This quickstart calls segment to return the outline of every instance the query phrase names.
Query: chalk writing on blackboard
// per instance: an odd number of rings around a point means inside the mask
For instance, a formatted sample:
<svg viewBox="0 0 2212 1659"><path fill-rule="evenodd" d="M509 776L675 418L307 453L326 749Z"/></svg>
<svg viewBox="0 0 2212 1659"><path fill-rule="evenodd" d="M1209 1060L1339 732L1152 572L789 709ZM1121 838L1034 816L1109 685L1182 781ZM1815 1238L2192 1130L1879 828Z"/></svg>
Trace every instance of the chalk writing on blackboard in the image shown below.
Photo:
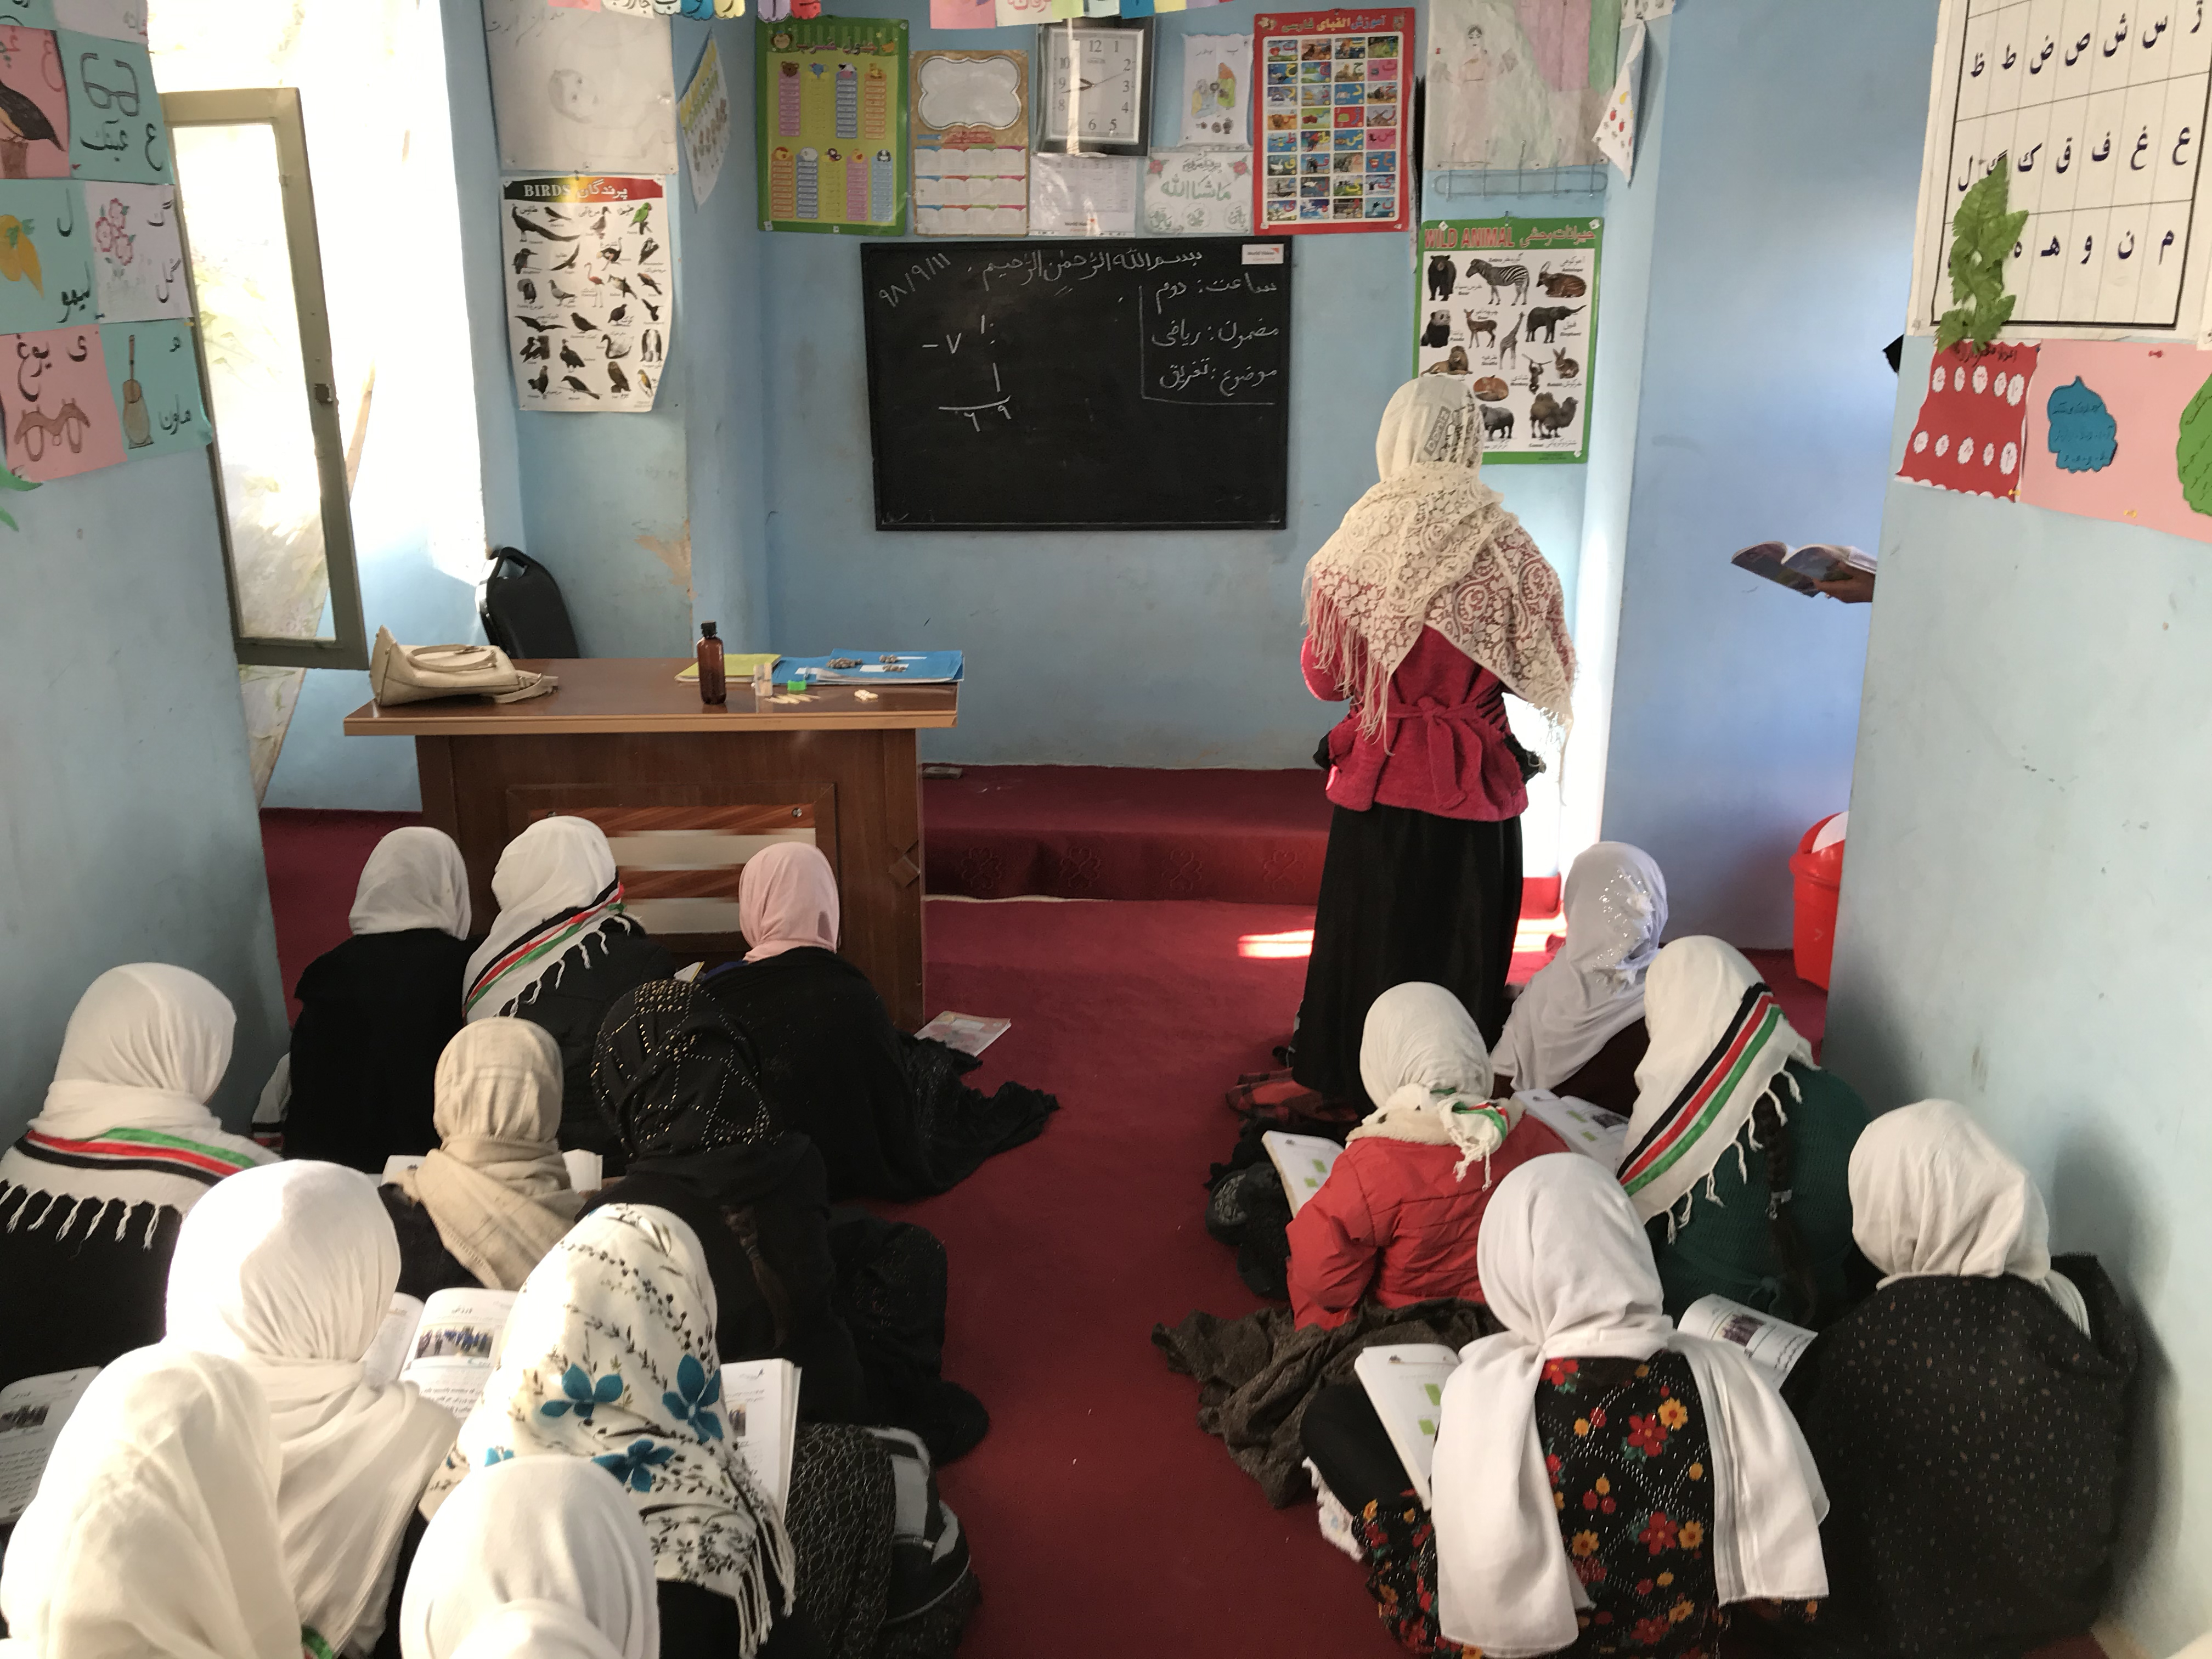
<svg viewBox="0 0 2212 1659"><path fill-rule="evenodd" d="M1147 401L1224 404L1271 404L1279 400L1285 377L1284 330L1275 325L1252 319L1250 296L1277 292L1282 278L1263 269L1202 277L1170 276L1146 285L1141 343L1140 396Z"/></svg>

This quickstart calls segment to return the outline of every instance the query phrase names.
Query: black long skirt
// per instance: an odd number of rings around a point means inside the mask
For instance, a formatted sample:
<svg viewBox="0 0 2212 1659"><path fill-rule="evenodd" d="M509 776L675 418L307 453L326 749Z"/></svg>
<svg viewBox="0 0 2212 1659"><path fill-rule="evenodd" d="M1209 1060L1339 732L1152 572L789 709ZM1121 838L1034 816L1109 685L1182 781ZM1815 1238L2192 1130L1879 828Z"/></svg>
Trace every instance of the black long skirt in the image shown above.
<svg viewBox="0 0 2212 1659"><path fill-rule="evenodd" d="M1376 996L1401 982L1430 981L1452 990L1474 1017L1487 1043L1496 1043L1507 1012L1505 988L1522 901L1522 832L1518 817L1500 821L1461 820L1378 805L1365 811L1334 809L1318 902L1315 937L1294 1043L1293 1077L1330 1099L1362 1097L1358 1060L1364 1018Z"/></svg>

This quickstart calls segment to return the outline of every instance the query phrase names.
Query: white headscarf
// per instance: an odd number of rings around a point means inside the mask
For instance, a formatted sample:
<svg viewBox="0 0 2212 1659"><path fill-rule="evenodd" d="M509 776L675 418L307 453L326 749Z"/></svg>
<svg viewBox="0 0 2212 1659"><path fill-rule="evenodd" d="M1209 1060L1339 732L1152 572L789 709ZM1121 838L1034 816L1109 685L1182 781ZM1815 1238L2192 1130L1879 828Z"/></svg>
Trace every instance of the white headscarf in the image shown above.
<svg viewBox="0 0 2212 1659"><path fill-rule="evenodd" d="M2085 1334L2090 1330L2087 1310L2077 1286L2051 1268L2045 1204L2033 1178L1955 1102L1933 1098L1880 1115L1862 1133L1851 1153L1848 1174L1854 1239L1887 1285L1905 1278L2018 1276L2045 1288Z"/></svg>
<svg viewBox="0 0 2212 1659"><path fill-rule="evenodd" d="M1529 981L1509 1013L1494 1059L1498 1071L1513 1078L1516 1088L1554 1090L1594 1058L1611 1038L1644 1016L1645 973L1656 956L1668 913L1664 877L1646 854L1623 842L1598 842L1577 857L1563 884L1567 938L1559 953Z"/></svg>
<svg viewBox="0 0 2212 1659"><path fill-rule="evenodd" d="M604 928L635 929L624 913L622 887L608 840L597 824L580 817L557 816L538 820L504 848L491 884L500 911L484 942L471 956L465 972L465 1017L471 1021L510 1012L541 980L553 974L570 954L588 946L589 937Z"/></svg>
<svg viewBox="0 0 2212 1659"><path fill-rule="evenodd" d="M1458 1146L1464 1154L1455 1170L1462 1180L1474 1158L1482 1158L1487 1187L1490 1160L1520 1120L1523 1109L1517 1101L1491 1101L1492 1071L1479 1029L1455 995L1440 985L1416 981L1395 986L1371 1004L1364 1025L1359 1065L1364 1088L1377 1107L1346 1139L1380 1138Z"/></svg>
<svg viewBox="0 0 2212 1659"><path fill-rule="evenodd" d="M1811 1045L1793 1028L1752 965L1734 947L1709 936L1675 940L1661 950L1646 974L1644 999L1650 1046L1635 1074L1638 1091L1618 1176L1644 1219L1669 1212L1711 1173L1725 1152L1744 1133L1759 1098L1771 1093L1783 1121L1789 1113L1778 1084L1790 1062L1814 1066Z"/></svg>
<svg viewBox="0 0 2212 1659"><path fill-rule="evenodd" d="M477 1471L447 1498L424 1535L404 1592L398 1629L404 1659L459 1659L459 1655L526 1654L540 1659L657 1659L659 1636L654 1563L641 1523L618 1483L601 1467L579 1457L516 1457Z"/></svg>
<svg viewBox="0 0 2212 1659"><path fill-rule="evenodd" d="M744 959L752 963L802 946L836 950L840 923L840 902L835 876L828 860L816 847L800 842L780 842L765 848L745 862L740 876L739 924L750 948Z"/></svg>
<svg viewBox="0 0 2212 1659"><path fill-rule="evenodd" d="M1574 657L1559 577L1479 473L1482 446L1481 407L1458 380L1425 375L1398 388L1385 410L1376 445L1380 482L1364 495L1306 568L1306 626L1317 662L1354 692L1364 735L1379 740L1384 732L1388 683L1428 627L1433 627L1462 653L1543 713L1563 733L1571 722Z"/></svg>
<svg viewBox="0 0 2212 1659"><path fill-rule="evenodd" d="M394 1228L368 1176L333 1164L294 1161L246 1171L220 1184L184 1220L170 1267L166 1344L234 1359L251 1374L264 1396L283 1459L278 1504L283 1553L303 1622L337 1650L368 1649L382 1629L398 1546L408 1518L458 1432L454 1418L407 1382L376 1387L365 1382L361 1362L388 1310L401 1266Z"/></svg>
<svg viewBox="0 0 2212 1659"><path fill-rule="evenodd" d="M11 1632L0 1654L26 1659L116 1659L153 1654L166 1659L299 1659L301 1637L277 1534L278 1450L258 1389L240 1365L217 1357L153 1346L128 1352L106 1368L88 1389L59 1434L37 1494L16 1526L0 1571L0 1607Z"/></svg>
<svg viewBox="0 0 2212 1659"><path fill-rule="evenodd" d="M469 1471L514 1457L560 1455L591 1461L613 1473L644 1523L658 1579L692 1583L729 1598L738 1609L741 1656L750 1656L792 1603L795 1578L791 1540L773 1502L763 1494L722 1419L720 1364L715 1345L717 1301L696 1233L677 1216L659 1208L613 1203L585 1216L528 1278L509 1316L499 1365L422 1505L430 1513Z"/></svg>
<svg viewBox="0 0 2212 1659"><path fill-rule="evenodd" d="M515 1291L574 1221L582 1200L573 1189L556 1142L562 1115L563 1073L558 1043L546 1030L527 1020L492 1017L463 1027L441 1054L434 1075L434 1123L443 1143L395 1183L428 1212L447 1250L487 1287Z"/></svg>
<svg viewBox="0 0 2212 1659"><path fill-rule="evenodd" d="M468 874L458 845L443 831L427 826L406 826L386 835L374 849L362 872L349 923L355 935L386 933L434 928L459 939L467 938L471 915Z"/></svg>
<svg viewBox="0 0 2212 1659"><path fill-rule="evenodd" d="M1734 1345L1682 1336L1662 1312L1662 1291L1642 1224L1619 1187L1590 1159L1542 1157L1516 1168L1498 1182L1477 1243L1477 1270L1491 1309L1507 1330L1467 1345L1444 1391L1431 1480L1438 1571L1438 1618L1443 1636L1501 1659L1558 1652L1577 1641L1577 1581L1570 1567L1535 1415L1535 1391L1544 1362L1559 1358L1643 1358L1669 1347L1687 1358L1705 1413L1711 1446L1715 1505L1711 1545L1720 1601L1819 1599L1828 1592L1818 1528L1828 1504L1810 1452L1787 1407Z"/></svg>

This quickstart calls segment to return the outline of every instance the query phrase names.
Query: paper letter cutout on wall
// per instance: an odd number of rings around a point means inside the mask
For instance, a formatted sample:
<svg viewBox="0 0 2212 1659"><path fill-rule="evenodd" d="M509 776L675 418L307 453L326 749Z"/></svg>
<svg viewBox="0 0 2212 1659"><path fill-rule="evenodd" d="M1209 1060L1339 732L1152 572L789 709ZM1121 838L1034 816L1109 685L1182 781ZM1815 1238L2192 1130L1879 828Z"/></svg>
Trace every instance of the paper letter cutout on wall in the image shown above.
<svg viewBox="0 0 2212 1659"><path fill-rule="evenodd" d="M2060 469L2075 473L2100 471L2112 464L2117 451L2117 425L2102 398L2077 375L2070 383L2052 389L2045 405L2049 425L2046 445Z"/></svg>
<svg viewBox="0 0 2212 1659"><path fill-rule="evenodd" d="M1935 357L1929 387L1898 476L1945 489L2010 500L2018 495L2028 414L2027 391L2038 362L2036 347L2000 343L1978 355L1965 343Z"/></svg>
<svg viewBox="0 0 2212 1659"><path fill-rule="evenodd" d="M2032 420L2018 500L2028 505L2175 533L2212 543L2212 516L2193 508L2188 495L2191 462L2212 461L2212 453L2199 458L2191 443L2190 408L2205 404L2206 360L2191 348L2156 343L2060 339L2041 342L2035 387L2029 399ZM2097 471L2073 471L2061 467L2063 437L2054 442L2049 430L2053 398L2077 379L2094 390L2117 428L2118 440L2112 462ZM2212 476L2195 487L2206 506L2212 507Z"/></svg>

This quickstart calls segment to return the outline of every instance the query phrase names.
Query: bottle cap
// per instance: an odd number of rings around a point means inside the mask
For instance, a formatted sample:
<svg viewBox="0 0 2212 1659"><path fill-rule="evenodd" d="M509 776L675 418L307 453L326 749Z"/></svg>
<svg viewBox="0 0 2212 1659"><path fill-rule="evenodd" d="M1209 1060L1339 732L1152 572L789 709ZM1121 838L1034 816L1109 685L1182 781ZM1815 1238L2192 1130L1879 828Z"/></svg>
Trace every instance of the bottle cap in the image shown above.
<svg viewBox="0 0 2212 1659"><path fill-rule="evenodd" d="M702 639L714 639L718 637L717 630L718 623L712 621L701 623L701 634Z"/></svg>

